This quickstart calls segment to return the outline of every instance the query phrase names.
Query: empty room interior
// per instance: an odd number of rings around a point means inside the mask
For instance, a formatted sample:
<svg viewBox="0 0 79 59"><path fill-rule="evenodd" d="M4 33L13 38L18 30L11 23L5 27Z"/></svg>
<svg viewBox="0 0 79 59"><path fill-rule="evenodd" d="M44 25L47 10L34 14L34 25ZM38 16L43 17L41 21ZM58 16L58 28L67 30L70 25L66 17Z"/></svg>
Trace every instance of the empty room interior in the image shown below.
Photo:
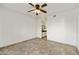
<svg viewBox="0 0 79 59"><path fill-rule="evenodd" d="M79 55L79 3L0 3L0 55Z"/></svg>

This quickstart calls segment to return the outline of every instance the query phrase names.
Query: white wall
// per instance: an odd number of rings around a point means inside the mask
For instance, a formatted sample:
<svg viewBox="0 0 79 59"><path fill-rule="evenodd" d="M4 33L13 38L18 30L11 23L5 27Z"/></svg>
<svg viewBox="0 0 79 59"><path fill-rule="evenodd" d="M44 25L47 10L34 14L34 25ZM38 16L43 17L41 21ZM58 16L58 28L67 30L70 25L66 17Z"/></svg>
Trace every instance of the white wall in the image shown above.
<svg viewBox="0 0 79 59"><path fill-rule="evenodd" d="M77 10L77 25L76 23L77 27L77 31L76 29L77 35L77 47L79 51L79 7Z"/></svg>
<svg viewBox="0 0 79 59"><path fill-rule="evenodd" d="M11 12L9 8L9 10L5 8L0 8L0 47L6 46L12 44L26 40L33 38L37 37L36 36L36 20L28 17L28 16L23 15L12 11Z"/></svg>
<svg viewBox="0 0 79 59"><path fill-rule="evenodd" d="M66 40L68 44L75 45L76 47L77 44L77 40L76 42L77 38L76 35L77 37L76 30L76 26L77 14L77 9L72 9L65 15L66 17L66 36L65 40Z"/></svg>
<svg viewBox="0 0 79 59"><path fill-rule="evenodd" d="M42 26L41 20L41 16L39 15L37 16L36 17L36 30L37 34L36 32L37 37L41 38L42 37L41 34L41 27L42 29L41 24Z"/></svg>
<svg viewBox="0 0 79 59"><path fill-rule="evenodd" d="M55 41L67 44L74 45L76 46L76 9L69 9L71 10L67 10L54 13L55 15L56 13L56 17L54 19L52 14L52 18L50 15L48 18L47 30L47 34L48 38L47 36L48 40L50 40Z"/></svg>

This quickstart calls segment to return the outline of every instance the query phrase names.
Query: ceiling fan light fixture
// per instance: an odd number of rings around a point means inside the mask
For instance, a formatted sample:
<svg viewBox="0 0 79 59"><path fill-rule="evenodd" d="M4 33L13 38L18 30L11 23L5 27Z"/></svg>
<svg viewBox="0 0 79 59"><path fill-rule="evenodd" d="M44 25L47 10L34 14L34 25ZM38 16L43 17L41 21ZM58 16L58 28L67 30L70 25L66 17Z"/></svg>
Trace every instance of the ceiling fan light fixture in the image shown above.
<svg viewBox="0 0 79 59"><path fill-rule="evenodd" d="M40 12L41 14L40 10L35 10L34 12L39 14Z"/></svg>

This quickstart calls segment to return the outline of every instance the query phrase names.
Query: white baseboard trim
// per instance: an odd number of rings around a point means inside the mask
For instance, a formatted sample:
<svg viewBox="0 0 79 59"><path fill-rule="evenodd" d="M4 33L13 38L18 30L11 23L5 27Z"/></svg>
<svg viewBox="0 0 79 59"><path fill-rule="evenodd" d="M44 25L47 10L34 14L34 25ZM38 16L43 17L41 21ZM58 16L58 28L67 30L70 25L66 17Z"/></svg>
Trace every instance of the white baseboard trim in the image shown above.
<svg viewBox="0 0 79 59"><path fill-rule="evenodd" d="M36 38L39 38L37 37L32 37L34 38L25 39L18 41L10 43L6 45L1 45L0 48L3 48L9 46L20 43L21 42L29 40Z"/></svg>

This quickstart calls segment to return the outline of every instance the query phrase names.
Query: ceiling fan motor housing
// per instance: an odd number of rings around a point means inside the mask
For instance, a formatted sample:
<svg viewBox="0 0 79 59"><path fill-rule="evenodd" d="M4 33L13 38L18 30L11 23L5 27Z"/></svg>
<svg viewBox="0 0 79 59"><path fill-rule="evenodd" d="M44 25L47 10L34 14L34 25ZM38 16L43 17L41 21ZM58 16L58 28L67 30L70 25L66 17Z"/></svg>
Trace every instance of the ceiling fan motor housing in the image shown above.
<svg viewBox="0 0 79 59"><path fill-rule="evenodd" d="M36 9L40 9L40 5L38 4L35 5Z"/></svg>

